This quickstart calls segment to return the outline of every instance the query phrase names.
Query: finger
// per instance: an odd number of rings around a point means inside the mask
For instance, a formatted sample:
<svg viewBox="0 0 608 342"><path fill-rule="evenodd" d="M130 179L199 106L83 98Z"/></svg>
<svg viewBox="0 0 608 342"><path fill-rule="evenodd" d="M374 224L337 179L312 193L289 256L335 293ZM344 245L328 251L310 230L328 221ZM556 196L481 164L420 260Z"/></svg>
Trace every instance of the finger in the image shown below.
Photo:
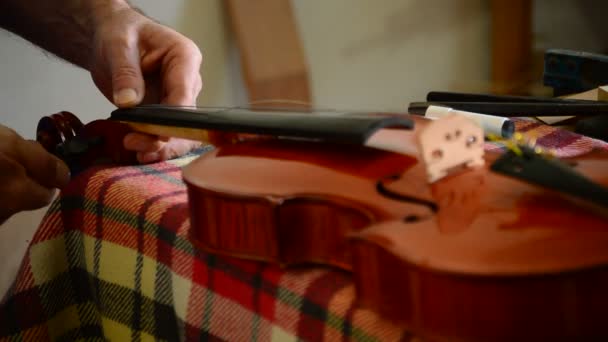
<svg viewBox="0 0 608 342"><path fill-rule="evenodd" d="M137 159L139 163L143 164L147 164L157 162L162 160L162 156L160 152L138 152L136 156Z"/></svg>
<svg viewBox="0 0 608 342"><path fill-rule="evenodd" d="M0 193L4 198L9 199L0 208L0 220L4 221L12 215L20 211L37 209L45 206L49 204L54 196L55 190L41 185L32 179L28 177L25 167L17 161L6 154L0 154L0 174L5 182L4 186L0 189Z"/></svg>
<svg viewBox="0 0 608 342"><path fill-rule="evenodd" d="M144 69L145 85L145 93L142 99L141 104L157 104L161 102L162 96L164 92L162 88L162 80L159 72L155 73L146 73ZM143 69L143 62L142 67Z"/></svg>
<svg viewBox="0 0 608 342"><path fill-rule="evenodd" d="M18 212L39 209L49 205L55 196L56 190L44 187L28 178L24 178L21 182L13 182L10 189L1 192L2 194L11 198L11 200L0 208L0 224L4 223L9 218Z"/></svg>
<svg viewBox="0 0 608 342"><path fill-rule="evenodd" d="M120 107L126 107L136 105L140 102L144 95L144 82L141 70L139 50L134 32L128 32L122 34L116 39L109 44L107 52L105 56L106 60L109 64L112 82L113 96L114 104Z"/></svg>
<svg viewBox="0 0 608 342"><path fill-rule="evenodd" d="M154 152L158 151L162 148L164 144L158 137L141 133L134 132L127 134L123 140L123 144L125 149L133 151L142 152Z"/></svg>
<svg viewBox="0 0 608 342"><path fill-rule="evenodd" d="M171 138L160 150L152 152L142 152L137 154L137 158L140 163L150 163L168 160L184 155L189 152L202 145L201 141L196 141L185 139Z"/></svg>
<svg viewBox="0 0 608 342"><path fill-rule="evenodd" d="M17 211L30 210L38 209L46 206L50 204L55 194L56 190L52 188L45 187L39 184L30 178L23 178L23 181L15 182L12 191L12 198L14 198L17 206Z"/></svg>
<svg viewBox="0 0 608 342"><path fill-rule="evenodd" d="M173 105L191 106L196 104L196 100L202 88L202 79L200 73L200 69L202 61L202 56L198 48L190 44L186 44L181 48L176 50L166 57L166 61L163 66L163 87L166 93L162 103Z"/></svg>
<svg viewBox="0 0 608 342"><path fill-rule="evenodd" d="M70 181L70 174L69 169L65 163L58 158L47 152L38 142L19 138L15 142L15 148L8 153L12 158L23 166L25 173L37 183L45 187L54 188L62 188Z"/></svg>

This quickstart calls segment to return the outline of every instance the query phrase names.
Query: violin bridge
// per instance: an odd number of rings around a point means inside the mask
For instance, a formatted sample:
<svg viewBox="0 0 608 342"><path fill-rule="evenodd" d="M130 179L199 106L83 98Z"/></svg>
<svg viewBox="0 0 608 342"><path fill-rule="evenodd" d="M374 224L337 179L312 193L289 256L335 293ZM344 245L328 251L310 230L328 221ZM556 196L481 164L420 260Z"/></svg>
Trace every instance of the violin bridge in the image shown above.
<svg viewBox="0 0 608 342"><path fill-rule="evenodd" d="M484 131L478 124L471 119L461 115L453 114L432 121L425 127L421 129L417 137L420 153L422 160L425 164L428 182L432 183L449 175L462 168L470 168L484 165Z"/></svg>

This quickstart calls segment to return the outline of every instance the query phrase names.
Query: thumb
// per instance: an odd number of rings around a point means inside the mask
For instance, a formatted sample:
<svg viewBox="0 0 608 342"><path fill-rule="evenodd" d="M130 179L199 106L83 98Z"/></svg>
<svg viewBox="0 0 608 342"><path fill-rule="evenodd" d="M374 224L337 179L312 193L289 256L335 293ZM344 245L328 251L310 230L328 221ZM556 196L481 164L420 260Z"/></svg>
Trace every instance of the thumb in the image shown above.
<svg viewBox="0 0 608 342"><path fill-rule="evenodd" d="M113 101L116 106L121 107L126 107L139 104L144 95L144 82L140 66L139 53L136 42L129 42L126 44L112 44L106 57L109 62L112 82L113 96Z"/></svg>

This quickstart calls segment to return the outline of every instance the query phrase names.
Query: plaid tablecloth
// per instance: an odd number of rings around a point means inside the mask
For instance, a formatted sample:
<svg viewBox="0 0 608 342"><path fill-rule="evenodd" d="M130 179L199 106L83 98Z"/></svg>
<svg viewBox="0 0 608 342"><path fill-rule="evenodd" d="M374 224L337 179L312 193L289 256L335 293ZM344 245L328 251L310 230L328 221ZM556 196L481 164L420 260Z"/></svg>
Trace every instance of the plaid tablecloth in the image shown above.
<svg viewBox="0 0 608 342"><path fill-rule="evenodd" d="M186 188L181 179L181 167L196 156L190 155L176 160L144 166L92 168L77 176L52 205L32 240L14 283L0 304L0 339L5 340L159 340L163 341L190 340L270 341L323 340L389 341L412 339L407 332L380 319L374 313L354 307L354 287L348 274L323 268L283 270L274 266L207 254L194 249L187 237L189 224ZM529 121L517 121L517 130L536 136L538 146L554 148L558 156L572 156L584 153L595 147L608 148L605 143ZM501 148L499 144L488 143L487 149Z"/></svg>

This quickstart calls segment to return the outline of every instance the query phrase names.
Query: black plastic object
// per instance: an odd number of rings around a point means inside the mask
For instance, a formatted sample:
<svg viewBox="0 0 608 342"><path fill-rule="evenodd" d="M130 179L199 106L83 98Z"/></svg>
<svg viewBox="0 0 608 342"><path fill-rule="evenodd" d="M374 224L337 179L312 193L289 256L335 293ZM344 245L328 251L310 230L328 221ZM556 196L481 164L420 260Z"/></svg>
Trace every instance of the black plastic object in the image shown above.
<svg viewBox="0 0 608 342"><path fill-rule="evenodd" d="M427 108L432 105L449 107L454 109L490 115L495 115L509 117L546 116L585 116L608 115L608 102L591 102L577 103L555 102L466 102L439 101L435 102L412 102L407 110L413 114L424 114Z"/></svg>
<svg viewBox="0 0 608 342"><path fill-rule="evenodd" d="M594 103L597 101L590 100L574 99L570 99L551 97L529 96L501 95L493 94L471 93L452 92L440 91L432 91L427 94L427 102L440 102L444 101L451 102L485 102L508 103L534 103L538 102L545 103L564 103L568 104L577 103Z"/></svg>
<svg viewBox="0 0 608 342"><path fill-rule="evenodd" d="M580 200L604 208L608 208L608 189L590 180L576 171L571 167L558 159L546 157L537 153L531 148L527 146L518 146L519 153L512 150L506 152L490 165L490 169L495 172L508 176L533 184L544 187ZM605 209L604 212L608 213Z"/></svg>
<svg viewBox="0 0 608 342"><path fill-rule="evenodd" d="M594 117L586 118L579 120L576 124L575 128L575 132L589 137L601 140L608 142L608 116L596 116Z"/></svg>
<svg viewBox="0 0 608 342"><path fill-rule="evenodd" d="M543 81L544 85L553 88L555 97L556 96L581 92L596 88L603 85L608 84L608 56L600 54L580 51L561 49L550 49L545 52L544 59L544 66Z"/></svg>

